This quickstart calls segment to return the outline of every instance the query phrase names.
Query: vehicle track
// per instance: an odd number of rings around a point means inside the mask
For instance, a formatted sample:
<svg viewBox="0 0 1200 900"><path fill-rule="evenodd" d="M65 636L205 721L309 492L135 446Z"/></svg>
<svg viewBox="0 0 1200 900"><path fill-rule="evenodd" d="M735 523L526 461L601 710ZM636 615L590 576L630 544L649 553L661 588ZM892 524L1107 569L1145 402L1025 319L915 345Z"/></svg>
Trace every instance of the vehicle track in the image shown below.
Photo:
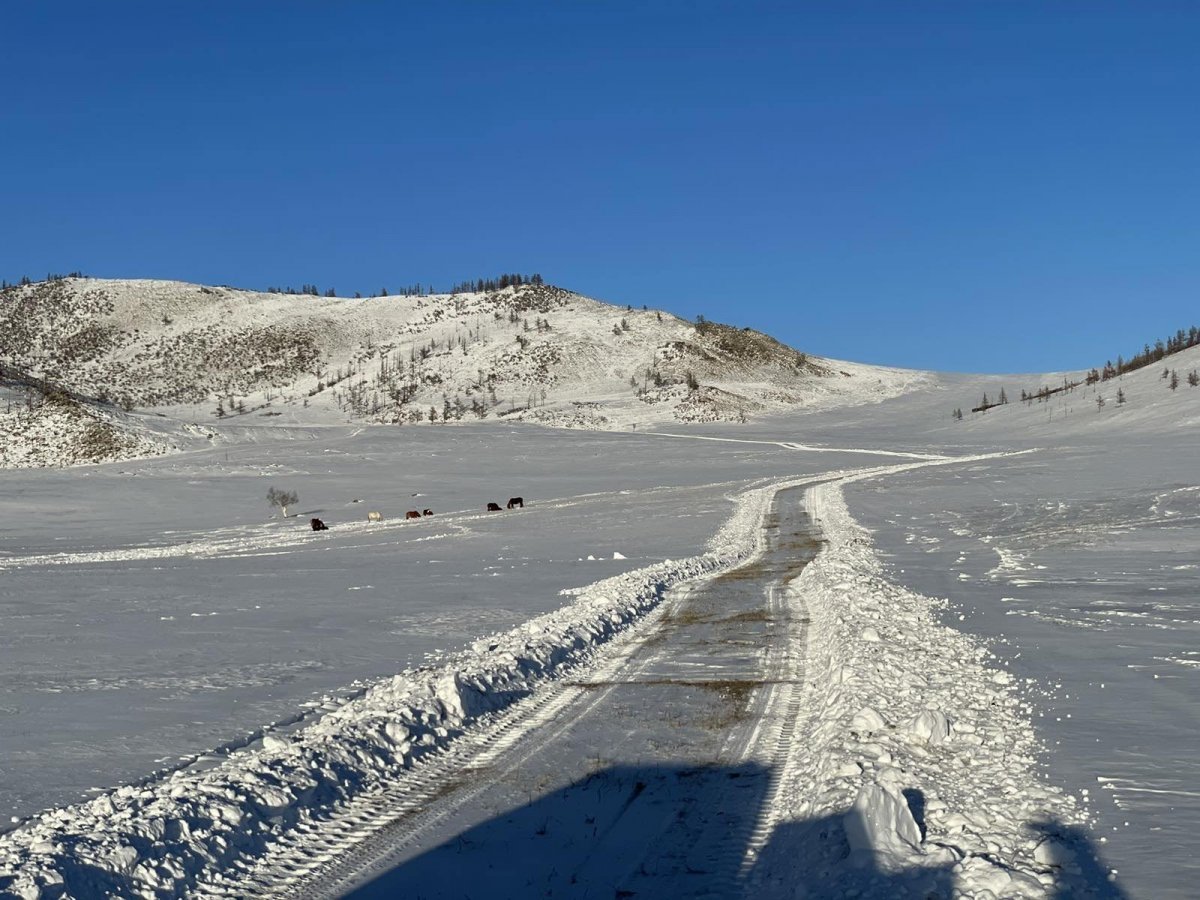
<svg viewBox="0 0 1200 900"><path fill-rule="evenodd" d="M482 811L512 800L509 786L540 771L557 773L564 755L576 754L573 764L585 778L561 790L586 790L593 770L602 773L625 755L654 773L667 761L678 785L695 775L701 802L652 781L650 791L673 797L694 812L665 821L656 839L665 850L652 866L667 872L613 872L624 888L648 881L661 890L664 878L683 892L697 886L704 894L733 897L774 827L770 810L801 703L806 612L785 588L819 549L806 517L798 511L802 487L778 492L764 522L765 551L731 572L679 586L644 621L601 649L591 661L472 729L472 733L403 773L388 787L362 794L329 819L303 821L284 834L261 861L198 886L193 896L295 898L339 896L395 874L398 868L486 816ZM597 753L594 766L578 757L579 734L592 734L638 704L669 708L677 701L684 721L650 726L647 759L641 733L614 739L613 761ZM636 807L636 819L614 819L599 843L621 841L621 829L635 833L655 805L639 797L646 782L638 781L627 805ZM581 850L570 882L597 878L592 850ZM681 740L682 746L655 752L656 742ZM707 806L737 809L736 814L713 816ZM781 535L780 511L794 505Z"/></svg>

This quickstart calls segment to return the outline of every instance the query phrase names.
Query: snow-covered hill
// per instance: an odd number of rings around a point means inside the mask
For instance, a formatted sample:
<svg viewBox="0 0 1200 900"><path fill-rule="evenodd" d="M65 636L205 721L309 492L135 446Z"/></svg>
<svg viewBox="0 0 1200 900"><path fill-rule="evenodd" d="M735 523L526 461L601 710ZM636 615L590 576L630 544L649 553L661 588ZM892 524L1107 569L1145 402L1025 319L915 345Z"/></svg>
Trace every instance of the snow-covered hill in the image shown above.
<svg viewBox="0 0 1200 900"><path fill-rule="evenodd" d="M283 416L287 422L322 423L357 421L397 423L521 419L559 426L606 429L675 421L741 421L764 413L857 404L885 399L924 383L923 373L838 362L808 356L755 331L705 322L693 323L653 310L616 307L551 286L527 285L485 293L352 299L261 293L167 281L79 279L71 278L9 288L0 297L0 359L79 393L131 409L153 409L200 421L231 416Z"/></svg>
<svg viewBox="0 0 1200 900"><path fill-rule="evenodd" d="M1116 432L1134 434L1192 428L1200 423L1200 373L1200 347L1193 347L1169 355L1157 362L1112 378L1087 384L1087 372L1059 372L1040 375L986 376L950 393L941 401L947 418L955 401L963 411L963 419L955 424L956 429L977 436L1019 433L1041 440ZM1009 402L977 412L968 411L979 406L985 394L995 403L1002 389Z"/></svg>
<svg viewBox="0 0 1200 900"><path fill-rule="evenodd" d="M165 418L126 413L110 404L93 401L21 372L0 368L0 468L37 467L106 462L115 460L160 455L192 445L210 433L201 426L183 424Z"/></svg>

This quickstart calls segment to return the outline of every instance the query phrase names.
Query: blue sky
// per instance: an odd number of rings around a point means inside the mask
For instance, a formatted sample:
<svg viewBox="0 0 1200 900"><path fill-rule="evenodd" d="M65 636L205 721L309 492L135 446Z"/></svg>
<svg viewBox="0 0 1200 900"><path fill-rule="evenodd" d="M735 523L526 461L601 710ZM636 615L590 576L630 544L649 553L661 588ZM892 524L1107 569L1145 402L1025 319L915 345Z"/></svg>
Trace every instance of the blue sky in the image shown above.
<svg viewBox="0 0 1200 900"><path fill-rule="evenodd" d="M170 278L250 287L310 283L348 293L522 271L603 299L756 327L809 352L872 362L951 370L1026 371L1091 365L1195 322L1200 283L1200 5L1190 3L1012 2L647 3L115 2L6 3L0 10L0 187L0 275L8 279L76 269L98 276Z"/></svg>

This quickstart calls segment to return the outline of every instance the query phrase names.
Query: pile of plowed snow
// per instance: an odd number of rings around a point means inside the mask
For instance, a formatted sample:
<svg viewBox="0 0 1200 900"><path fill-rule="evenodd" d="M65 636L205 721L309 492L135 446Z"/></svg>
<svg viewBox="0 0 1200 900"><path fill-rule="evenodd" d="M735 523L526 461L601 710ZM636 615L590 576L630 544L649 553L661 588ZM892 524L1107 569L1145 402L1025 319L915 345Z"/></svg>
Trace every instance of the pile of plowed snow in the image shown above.
<svg viewBox="0 0 1200 900"><path fill-rule="evenodd" d="M1039 747L1032 724L1032 709L1008 672L995 666L991 653L974 638L937 622L945 604L895 585L884 576L869 537L850 517L839 482L811 488L805 500L829 544L789 589L811 616L804 728L798 729L773 814L775 828L824 818L841 824L814 835L802 859L769 861L763 881L786 885L790 867L827 873L830 896L881 896L895 889L897 876L939 897L938 884L964 897L1045 897L1058 890L1076 897L1084 848L1071 839L1072 829L1088 820L1073 798L1041 780L1035 768ZM893 473L924 464L892 468Z"/></svg>

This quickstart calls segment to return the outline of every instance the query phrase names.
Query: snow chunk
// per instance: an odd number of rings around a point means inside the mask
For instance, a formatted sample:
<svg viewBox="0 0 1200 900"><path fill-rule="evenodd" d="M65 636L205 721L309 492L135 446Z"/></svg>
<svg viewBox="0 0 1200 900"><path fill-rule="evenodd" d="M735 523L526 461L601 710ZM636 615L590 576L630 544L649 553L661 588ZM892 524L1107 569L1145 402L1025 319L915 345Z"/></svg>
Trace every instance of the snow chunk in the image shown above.
<svg viewBox="0 0 1200 900"><path fill-rule="evenodd" d="M1052 836L1041 842L1034 850L1034 860L1042 865L1061 868L1068 866L1074 862L1074 853L1068 845L1056 837Z"/></svg>
<svg viewBox="0 0 1200 900"><path fill-rule="evenodd" d="M861 709L853 718L851 722L851 729L860 733L880 732L886 729L886 722L876 710L868 706Z"/></svg>
<svg viewBox="0 0 1200 900"><path fill-rule="evenodd" d="M908 727L908 731L917 741L935 745L941 743L949 737L951 728L948 720L944 713L934 710L925 710L916 716Z"/></svg>
<svg viewBox="0 0 1200 900"><path fill-rule="evenodd" d="M290 746L291 742L287 737L273 734L265 734L262 739L263 748L268 751L277 751L285 749Z"/></svg>
<svg viewBox="0 0 1200 900"><path fill-rule="evenodd" d="M873 782L862 787L845 822L846 836L858 864L865 865L873 862L887 867L888 863L897 866L921 850L920 830L902 794L892 785Z"/></svg>

